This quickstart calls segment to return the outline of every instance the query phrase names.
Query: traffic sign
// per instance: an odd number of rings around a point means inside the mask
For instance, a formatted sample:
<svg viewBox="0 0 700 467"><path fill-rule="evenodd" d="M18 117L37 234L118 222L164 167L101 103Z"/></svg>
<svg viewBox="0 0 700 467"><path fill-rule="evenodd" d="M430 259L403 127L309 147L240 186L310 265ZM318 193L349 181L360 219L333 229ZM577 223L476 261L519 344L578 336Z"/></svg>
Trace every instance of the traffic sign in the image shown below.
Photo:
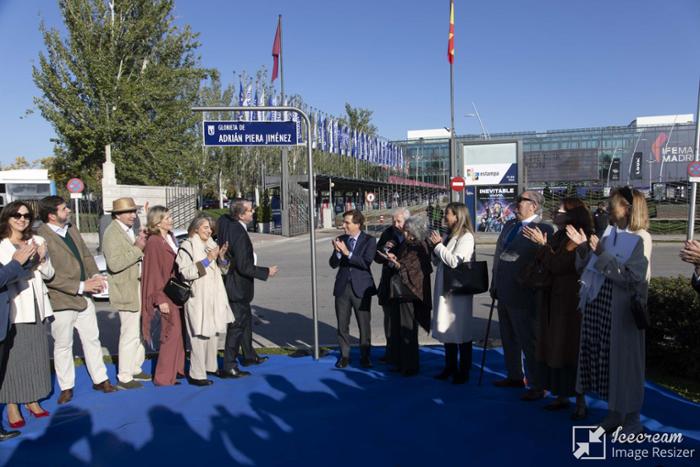
<svg viewBox="0 0 700 467"><path fill-rule="evenodd" d="M700 161L689 162L687 170L689 182L694 183L700 183Z"/></svg>
<svg viewBox="0 0 700 467"><path fill-rule="evenodd" d="M297 144L297 125L294 121L278 122L236 121L205 121L203 125L205 146L288 146Z"/></svg>
<svg viewBox="0 0 700 467"><path fill-rule="evenodd" d="M466 183L464 178L457 176L458 177L453 177L450 181L450 186L453 191L461 192L465 189Z"/></svg>
<svg viewBox="0 0 700 467"><path fill-rule="evenodd" d="M366 195L366 201L370 203L372 203L375 199L375 194L371 192L368 192Z"/></svg>
<svg viewBox="0 0 700 467"><path fill-rule="evenodd" d="M67 182L66 186L67 190L71 193L82 193L85 187L84 184L81 179L77 178L72 178Z"/></svg>

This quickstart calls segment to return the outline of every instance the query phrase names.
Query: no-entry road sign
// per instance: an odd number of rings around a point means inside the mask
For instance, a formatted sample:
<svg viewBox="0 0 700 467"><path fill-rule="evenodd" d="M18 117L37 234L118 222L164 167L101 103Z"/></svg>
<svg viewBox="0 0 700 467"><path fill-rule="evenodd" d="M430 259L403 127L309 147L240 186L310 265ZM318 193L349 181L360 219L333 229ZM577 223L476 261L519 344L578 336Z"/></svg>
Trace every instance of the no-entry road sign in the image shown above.
<svg viewBox="0 0 700 467"><path fill-rule="evenodd" d="M465 189L466 183L464 178L457 176L458 177L453 177L450 181L450 186L453 191L461 192Z"/></svg>

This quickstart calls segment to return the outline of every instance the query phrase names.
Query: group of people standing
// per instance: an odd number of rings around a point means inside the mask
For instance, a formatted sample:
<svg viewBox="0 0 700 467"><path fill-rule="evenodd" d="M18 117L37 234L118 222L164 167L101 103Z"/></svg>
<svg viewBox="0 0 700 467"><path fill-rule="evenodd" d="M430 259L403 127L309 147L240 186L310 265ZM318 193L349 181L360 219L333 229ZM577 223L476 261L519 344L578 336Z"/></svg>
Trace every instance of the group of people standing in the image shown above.
<svg viewBox="0 0 700 467"><path fill-rule="evenodd" d="M443 235L434 230L429 231L425 217L412 215L408 209L400 208L393 213L392 225L384 231L378 241L363 231L364 217L361 212L355 210L344 213L343 226L345 233L332 241L333 251L329 260L330 267L338 269L334 286L335 308L338 321L338 339L341 352L335 367L344 368L350 364L349 326L351 311L355 312L360 336L360 366L367 368L372 367L369 350L371 343L370 314L372 296L376 294L384 313L384 328L387 345L383 360L404 376L415 376L419 370L418 330L420 326L445 345L446 362L445 367L436 378L462 384L468 381L472 358L472 296L455 294L443 290L442 276L445 267L453 268L472 259L475 245L473 229L467 207L462 203L450 203L445 208L444 217L447 234ZM371 269L373 261L383 265L378 289L374 284ZM435 289L431 291L431 275L436 267Z"/></svg>
<svg viewBox="0 0 700 467"><path fill-rule="evenodd" d="M256 354L252 345L251 301L253 297L253 279L265 280L277 274L278 267L258 267L246 226L252 221L252 204L242 199L233 201L230 213L219 219L217 242L213 238L215 224L211 216L199 215L189 225L187 238L180 245L173 234L173 218L166 207L154 206L147 210L147 229L139 231L134 228L139 208L131 197L114 200L111 212L112 222L105 228L102 249L107 267L106 278L99 270L79 231L70 222L71 211L62 197L50 196L38 201L39 220L29 204L19 201L8 204L0 213L0 403L6 404L9 426L14 429L25 426L21 405L36 418L50 415L39 403L51 393L50 359L47 332L48 327L54 340L53 360L59 389L58 404L72 401L75 384L73 337L76 330L81 341L86 365L94 390L106 393L143 387L143 382L152 380L155 386L177 385L185 376L191 385L206 386L213 383L207 376L213 374L221 378L240 378L251 374L239 368L239 352L243 354L242 365L261 365L267 358ZM114 386L107 375L92 294L109 292L110 305L118 312L120 322L117 380ZM148 348L158 353L153 376L142 369ZM166 292L172 280L188 289L184 302ZM219 370L217 360L218 334L226 335L224 366ZM191 349L189 374L185 375L185 340ZM0 441L17 436L19 432L0 429Z"/></svg>
<svg viewBox="0 0 700 467"><path fill-rule="evenodd" d="M525 191L516 199L516 218L506 223L498 238L494 258L490 294L498 304L500 335L503 343L506 377L492 383L499 388L526 388L521 400L540 401L549 390L556 398L543 407L548 410L566 409L572 396L577 400L571 418L578 421L587 417L585 394L594 394L608 402L609 412L600 425L609 432L620 427L629 434L641 431L640 413L644 394L644 329L634 315L646 306L652 246L646 200L641 192L624 186L612 192L606 206L599 205L595 218L580 198L565 198L553 215L554 228L541 220L544 198L538 191ZM384 312L384 329L387 343L384 361L405 376L415 375L419 370L418 329L422 327L445 346L445 367L435 378L459 384L467 383L472 360L473 324L473 297L444 290L445 268L455 268L474 259L475 246L474 233L466 205L452 202L444 210L445 235L428 230L425 219L400 208L394 212L392 225L384 231L378 241L361 230L365 221L360 211L346 211L342 222L345 234L333 240L329 266L338 269L334 291L341 354L335 366L342 369L350 364L349 323L352 310L357 318L360 337L360 366L372 367L370 356L370 299L375 293ZM372 261L383 264L379 288L375 288L371 272ZM432 292L430 277L435 267L436 275Z"/></svg>
<svg viewBox="0 0 700 467"><path fill-rule="evenodd" d="M579 198L564 198L553 217L557 232L541 219L543 197L539 192L527 191L517 198L517 220L507 224L499 237L495 254L491 295L498 300L499 323L507 376L493 383L499 387L527 388L521 399L527 401L541 400L548 390L557 398L543 407L549 410L567 409L570 397L576 397L576 406L570 418L580 420L588 416L584 394L593 394L608 402L608 415L599 425L609 432L620 428L627 433L641 432L640 411L643 403L645 362L644 326L639 324L635 315L646 306L652 248L646 199L642 193L627 186L613 190L608 200L609 225L597 236L590 211Z"/></svg>

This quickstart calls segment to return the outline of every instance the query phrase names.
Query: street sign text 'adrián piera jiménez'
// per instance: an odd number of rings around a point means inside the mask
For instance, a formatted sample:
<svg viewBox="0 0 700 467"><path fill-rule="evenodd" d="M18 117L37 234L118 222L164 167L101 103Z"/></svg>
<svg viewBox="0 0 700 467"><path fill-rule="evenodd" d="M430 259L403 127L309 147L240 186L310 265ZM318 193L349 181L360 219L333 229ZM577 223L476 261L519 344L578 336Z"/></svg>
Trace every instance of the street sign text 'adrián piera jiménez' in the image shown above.
<svg viewBox="0 0 700 467"><path fill-rule="evenodd" d="M282 122L231 121L204 121L204 146L284 146L297 144L297 132L296 123L292 121Z"/></svg>

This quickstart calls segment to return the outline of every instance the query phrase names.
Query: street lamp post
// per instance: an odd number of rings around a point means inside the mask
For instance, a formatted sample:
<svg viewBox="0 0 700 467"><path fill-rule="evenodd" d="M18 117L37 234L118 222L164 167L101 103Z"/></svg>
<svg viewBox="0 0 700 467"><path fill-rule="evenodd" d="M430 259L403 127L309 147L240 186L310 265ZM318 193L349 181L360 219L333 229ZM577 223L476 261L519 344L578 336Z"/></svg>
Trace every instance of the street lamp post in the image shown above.
<svg viewBox="0 0 700 467"><path fill-rule="evenodd" d="M611 159L607 174L606 188L610 188L610 176L613 163L615 159L615 155L617 151L621 151L623 149L619 147L616 147L611 157Z"/></svg>

